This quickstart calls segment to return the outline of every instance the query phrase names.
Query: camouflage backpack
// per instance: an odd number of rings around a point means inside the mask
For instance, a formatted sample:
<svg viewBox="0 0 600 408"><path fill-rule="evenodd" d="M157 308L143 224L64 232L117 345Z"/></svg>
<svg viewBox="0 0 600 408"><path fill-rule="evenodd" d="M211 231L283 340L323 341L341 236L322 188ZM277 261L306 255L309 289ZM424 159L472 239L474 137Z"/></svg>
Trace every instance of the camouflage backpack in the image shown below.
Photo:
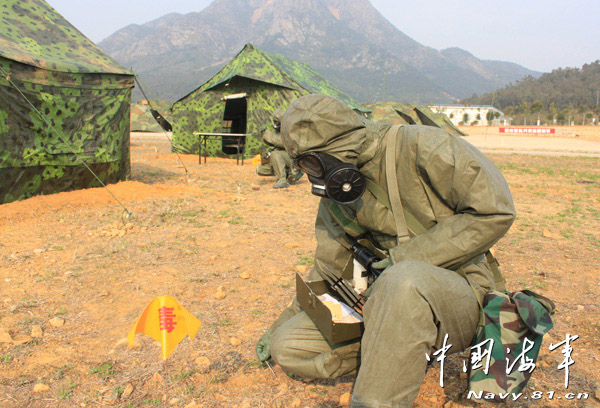
<svg viewBox="0 0 600 408"><path fill-rule="evenodd" d="M476 398L493 394L495 400L503 401L507 392L517 394L524 389L534 369L543 337L553 326L551 316L555 309L554 302L530 290L523 290L510 293L503 291L491 291L484 298L481 310L481 319L474 339L470 357L469 394Z"/></svg>

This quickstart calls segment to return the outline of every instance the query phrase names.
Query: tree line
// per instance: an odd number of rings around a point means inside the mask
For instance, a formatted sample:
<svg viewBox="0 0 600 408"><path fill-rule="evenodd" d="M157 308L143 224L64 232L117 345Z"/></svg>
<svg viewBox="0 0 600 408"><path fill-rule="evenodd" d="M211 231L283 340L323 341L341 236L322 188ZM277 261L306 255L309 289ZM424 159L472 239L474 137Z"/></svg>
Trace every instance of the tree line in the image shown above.
<svg viewBox="0 0 600 408"><path fill-rule="evenodd" d="M586 64L581 68L559 68L536 79L530 76L491 93L487 93L480 97L476 94L469 98L462 100L463 105L491 105L503 111L506 116L513 118L513 124L522 125L551 125L555 124L564 125L572 124L579 125L598 125L600 113L600 59L592 63Z"/></svg>

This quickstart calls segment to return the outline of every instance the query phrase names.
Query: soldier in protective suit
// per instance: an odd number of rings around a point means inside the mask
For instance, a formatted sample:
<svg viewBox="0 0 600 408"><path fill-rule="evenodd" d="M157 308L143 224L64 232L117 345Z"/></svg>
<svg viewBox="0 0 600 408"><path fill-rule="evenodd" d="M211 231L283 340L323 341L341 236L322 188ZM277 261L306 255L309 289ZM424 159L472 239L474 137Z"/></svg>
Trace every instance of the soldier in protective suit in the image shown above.
<svg viewBox="0 0 600 408"><path fill-rule="evenodd" d="M284 112L280 109L273 112L273 120L274 130L264 130L262 137L263 141L272 148L261 156L261 164L257 168L257 174L261 176L270 176L275 175L277 181L273 188L279 189L289 187L289 182L293 182L297 181L301 178L302 173L292 168L292 161L288 153L286 152L282 142L280 132L281 122Z"/></svg>
<svg viewBox="0 0 600 408"><path fill-rule="evenodd" d="M386 269L367 291L368 299L363 307L364 333L362 339L339 344L330 344L295 300L256 344L260 362L271 358L285 370L308 379L331 378L357 373L352 399L352 407L411 407L426 373L426 357L442 347L445 335L453 346L449 353L461 351L469 346L474 336L479 316L477 299L495 287L494 277L484 255L509 229L515 218L515 209L507 183L495 165L472 145L442 129L424 126L391 127L363 120L341 101L322 95L307 95L291 104L283 120L282 139L286 149L297 165L306 170L313 185L313 193L321 196L316 223L317 249L309 280L323 279L325 267L348 279L348 266L353 264L347 237L365 237L386 256L375 266ZM404 237L398 232L400 228L381 191L393 202L398 198L405 211L425 227L422 234ZM336 189L331 180L341 167L356 172L354 176L361 176L367 187L359 198L343 196L360 185L349 177L349 184ZM386 161L388 146L395 148L395 162ZM387 178L395 178L397 185L388 189Z"/></svg>

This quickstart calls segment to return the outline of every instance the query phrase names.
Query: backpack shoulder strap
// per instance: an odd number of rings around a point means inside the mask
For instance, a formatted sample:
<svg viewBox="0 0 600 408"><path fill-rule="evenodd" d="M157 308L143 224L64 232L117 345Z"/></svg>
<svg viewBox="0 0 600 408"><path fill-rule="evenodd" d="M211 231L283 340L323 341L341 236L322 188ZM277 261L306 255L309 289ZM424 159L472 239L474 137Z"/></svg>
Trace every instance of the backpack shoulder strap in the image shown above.
<svg viewBox="0 0 600 408"><path fill-rule="evenodd" d="M505 280L500 270L498 260L494 256L491 250L488 250L485 254L486 260L493 274L496 288L496 290L501 291L506 291Z"/></svg>
<svg viewBox="0 0 600 408"><path fill-rule="evenodd" d="M395 125L389 129L385 136L385 144L386 156L385 160L386 178L388 193L388 197L396 226L397 234L397 239L399 244L410 239L410 235L398 188L396 170L396 149L397 135L401 126Z"/></svg>
<svg viewBox="0 0 600 408"><path fill-rule="evenodd" d="M428 230L415 218L415 217L403 208L398 188L396 169L396 151L397 135L401 125L397 125L391 127L385 135L386 161L385 160L387 186L388 190L387 194L375 183L367 179L367 187L375 197L385 205L388 209L392 211L398 232L398 243L404 242L412 236L420 235ZM489 265L494 277L496 290L501 291L506 291L505 280L499 268L499 263L490 250L485 253L486 260ZM464 277L475 291L463 268L456 271ZM477 301L481 304L479 297Z"/></svg>

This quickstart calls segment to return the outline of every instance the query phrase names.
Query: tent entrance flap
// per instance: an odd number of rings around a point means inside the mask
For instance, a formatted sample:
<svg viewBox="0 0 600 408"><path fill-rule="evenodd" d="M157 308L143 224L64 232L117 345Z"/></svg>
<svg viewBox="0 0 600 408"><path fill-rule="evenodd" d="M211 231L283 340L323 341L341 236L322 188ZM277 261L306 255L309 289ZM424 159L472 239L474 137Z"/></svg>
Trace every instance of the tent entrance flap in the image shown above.
<svg viewBox="0 0 600 408"><path fill-rule="evenodd" d="M245 134L246 132L247 118L247 99L243 96L242 98L226 99L223 120L223 133L230 133ZM236 154L238 149L238 142L240 147L240 153L243 153L246 141L244 137L238 141L239 138L231 136L233 137L222 137L222 151L226 154Z"/></svg>

